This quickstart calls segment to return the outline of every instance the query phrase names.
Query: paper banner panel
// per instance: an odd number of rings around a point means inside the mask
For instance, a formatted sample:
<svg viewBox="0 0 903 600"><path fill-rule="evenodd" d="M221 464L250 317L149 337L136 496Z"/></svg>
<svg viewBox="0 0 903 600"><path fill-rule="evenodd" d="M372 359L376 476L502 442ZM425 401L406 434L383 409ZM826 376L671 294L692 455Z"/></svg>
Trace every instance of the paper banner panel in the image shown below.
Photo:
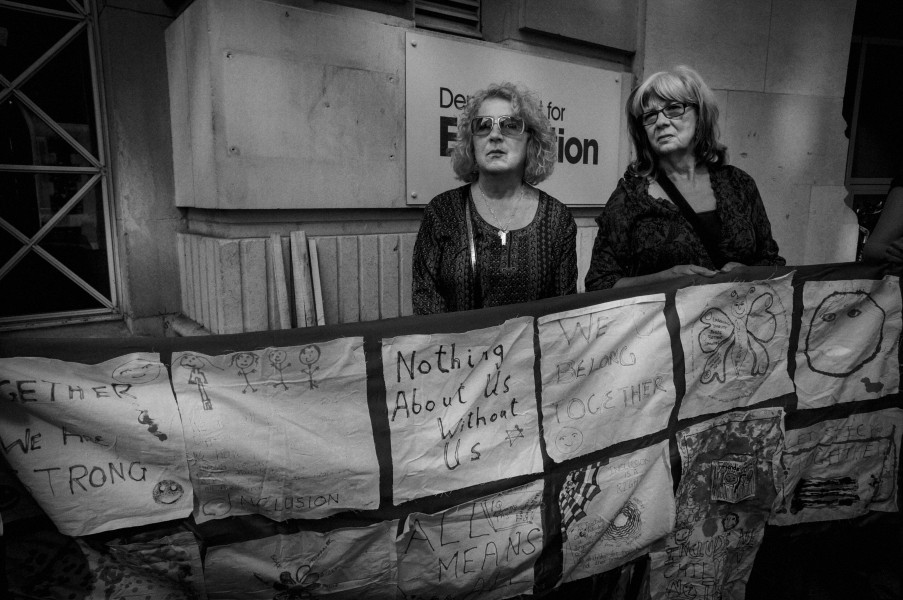
<svg viewBox="0 0 903 600"><path fill-rule="evenodd" d="M383 364L391 437L394 503L399 504L409 500L510 477L539 472L542 468L539 445L534 377L533 322L531 318L517 318L500 326L458 334L412 335L383 340Z"/></svg>
<svg viewBox="0 0 903 600"><path fill-rule="evenodd" d="M791 274L773 280L705 285L681 289L676 292L676 306L681 325L681 340L684 354L686 391L678 417L684 419L746 406L793 392L794 388L787 372L787 356L791 325L792 303Z"/></svg>
<svg viewBox="0 0 903 600"><path fill-rule="evenodd" d="M668 445L666 441L661 443L611 460L606 463L594 463L569 473L559 495L563 541L563 582L571 581L607 571L634 559L648 550L648 546L674 528L675 508Z"/></svg>
<svg viewBox="0 0 903 600"><path fill-rule="evenodd" d="M898 277L888 277L883 280L810 281L804 283L800 334L796 358L795 379L800 408L817 408L839 403L882 397L899 391L899 369L898 350L901 331L901 297Z"/></svg>
<svg viewBox="0 0 903 600"><path fill-rule="evenodd" d="M293 518L319 518L348 509L374 509L379 505L378 468L366 394L365 363L362 338L354 337L316 344L235 352L227 355L209 356L191 352L173 353L172 366L173 383L184 420L192 482L199 501L194 514L198 522L244 514L259 513L277 521Z"/></svg>
<svg viewBox="0 0 903 600"><path fill-rule="evenodd" d="M493 600L532 593L534 578L534 563L542 552L543 542L541 507L543 484L541 479L529 484L463 504L438 514L410 513L398 542L398 566L399 588L405 598L441 598L450 600L470 598Z"/></svg>
<svg viewBox="0 0 903 600"><path fill-rule="evenodd" d="M186 461L182 425L165 366L155 353L134 353L91 365L41 358L0 358L0 397L6 400L0 425L0 444L12 469L63 534L77 536L186 517L191 511L193 498Z"/></svg>
<svg viewBox="0 0 903 600"><path fill-rule="evenodd" d="M397 586L395 535L398 522L386 521L359 528L343 528L323 533L304 531L289 535L281 535L209 548L206 556L205 573L208 581L207 592L210 599L232 600L236 598L284 599L289 600L319 597L352 600L367 598L391 600L395 597Z"/></svg>
<svg viewBox="0 0 903 600"><path fill-rule="evenodd" d="M543 418L546 447L550 457L557 462L605 448L615 443L644 436L666 427L675 401L671 345L663 311L665 296L661 294L628 299L546 316L539 319L543 396Z"/></svg>
<svg viewBox="0 0 903 600"><path fill-rule="evenodd" d="M650 553L652 564L650 583L653 599L690 598L719 598L742 599L750 572L764 533L766 521L776 494L771 463L783 440L783 409L768 408L732 413L690 427L677 433L677 441L682 461L682 475L677 492L677 509L675 529L665 537L663 546Z"/></svg>
<svg viewBox="0 0 903 600"><path fill-rule="evenodd" d="M786 431L783 451L775 456L774 470L778 493L769 522L776 525L788 525L805 522L855 518L871 511L897 512L897 480L901 435L903 428L903 409L893 408L872 413L854 414L845 419L827 421L802 429Z"/></svg>

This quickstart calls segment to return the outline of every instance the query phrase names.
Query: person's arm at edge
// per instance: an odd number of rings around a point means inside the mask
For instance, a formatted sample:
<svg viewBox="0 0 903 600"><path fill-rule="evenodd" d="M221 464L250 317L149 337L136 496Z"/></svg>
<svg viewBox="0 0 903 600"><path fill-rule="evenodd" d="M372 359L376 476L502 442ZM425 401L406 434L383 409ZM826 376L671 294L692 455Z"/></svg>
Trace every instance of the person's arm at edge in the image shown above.
<svg viewBox="0 0 903 600"><path fill-rule="evenodd" d="M892 188L889 192L877 224L869 236L863 248L863 261L868 262L889 262L903 266L903 186Z"/></svg>

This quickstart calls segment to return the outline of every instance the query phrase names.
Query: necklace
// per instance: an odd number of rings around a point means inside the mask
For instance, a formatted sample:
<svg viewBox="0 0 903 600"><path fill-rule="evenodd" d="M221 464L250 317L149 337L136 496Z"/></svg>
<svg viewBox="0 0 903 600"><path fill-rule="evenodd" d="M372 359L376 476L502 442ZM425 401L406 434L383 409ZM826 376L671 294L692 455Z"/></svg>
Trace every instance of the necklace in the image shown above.
<svg viewBox="0 0 903 600"><path fill-rule="evenodd" d="M500 238L501 245L505 246L507 242L507 238L510 231L509 226L513 218L514 214L513 212L503 227L501 221L494 212L494 211L486 196L478 179L478 188L484 203L487 207L495 220L498 224L499 230L498 234ZM521 185L517 199L514 204L518 204L522 198L524 193L524 186Z"/></svg>

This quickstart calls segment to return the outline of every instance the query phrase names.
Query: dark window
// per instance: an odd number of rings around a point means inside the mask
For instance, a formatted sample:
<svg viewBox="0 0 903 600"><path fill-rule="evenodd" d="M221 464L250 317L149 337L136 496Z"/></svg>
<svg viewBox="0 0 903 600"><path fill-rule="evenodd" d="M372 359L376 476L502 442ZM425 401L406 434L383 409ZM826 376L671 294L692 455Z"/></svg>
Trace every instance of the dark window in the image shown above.
<svg viewBox="0 0 903 600"><path fill-rule="evenodd" d="M97 90L95 39L96 24L91 0L0 2L0 283L5 293L0 308L0 326L49 317L89 317L115 313L116 297L113 283L109 209L105 194L106 174Z"/></svg>

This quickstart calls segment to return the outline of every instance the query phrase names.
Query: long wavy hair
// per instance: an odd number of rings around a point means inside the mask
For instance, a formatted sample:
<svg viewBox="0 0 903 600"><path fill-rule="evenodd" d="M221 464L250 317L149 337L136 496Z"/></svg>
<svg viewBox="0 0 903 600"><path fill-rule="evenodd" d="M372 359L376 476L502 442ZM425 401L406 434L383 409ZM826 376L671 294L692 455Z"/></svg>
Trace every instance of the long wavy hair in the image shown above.
<svg viewBox="0 0 903 600"><path fill-rule="evenodd" d="M657 169L657 157L652 148L645 128L642 122L642 115L657 101L666 103L677 102L692 104L697 112L697 123L694 138L694 153L697 164L715 165L727 163L727 148L719 142L718 116L719 112L713 93L698 74L689 67L681 65L670 71L657 72L650 76L630 94L626 106L628 126L636 157L627 169L634 174L643 177L655 177Z"/></svg>
<svg viewBox="0 0 903 600"><path fill-rule="evenodd" d="M525 131L529 136L527 143L524 180L532 185L542 182L552 174L557 156L556 146L557 142L553 127L546 115L542 113L539 103L532 92L511 83L504 82L491 85L486 89L479 91L469 98L464 110L458 121L457 143L451 154L453 169L458 179L469 183L478 179L479 175L474 154L473 137L470 128L470 122L476 116L483 102L489 99L497 98L510 102L515 116L522 118L525 122Z"/></svg>

